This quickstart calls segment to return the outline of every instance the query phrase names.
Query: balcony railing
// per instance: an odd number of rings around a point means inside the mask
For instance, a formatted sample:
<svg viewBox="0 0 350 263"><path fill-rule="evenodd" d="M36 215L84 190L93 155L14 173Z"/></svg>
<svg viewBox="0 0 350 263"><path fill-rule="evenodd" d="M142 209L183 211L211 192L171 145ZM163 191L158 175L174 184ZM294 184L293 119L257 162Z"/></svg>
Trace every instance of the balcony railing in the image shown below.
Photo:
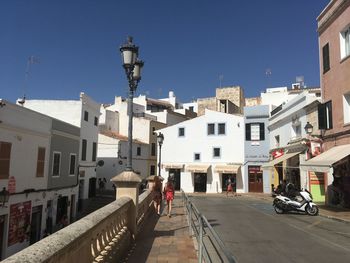
<svg viewBox="0 0 350 263"><path fill-rule="evenodd" d="M122 197L59 231L43 239L3 261L4 263L17 262L34 262L38 263L43 262L47 263L60 262L68 263L85 262L120 262L131 245L132 239L132 234L129 228L130 220L130 213L134 205L132 199L128 197ZM139 200L136 220L138 230L140 229L148 214L152 210L153 201L151 192L147 190L139 196Z"/></svg>

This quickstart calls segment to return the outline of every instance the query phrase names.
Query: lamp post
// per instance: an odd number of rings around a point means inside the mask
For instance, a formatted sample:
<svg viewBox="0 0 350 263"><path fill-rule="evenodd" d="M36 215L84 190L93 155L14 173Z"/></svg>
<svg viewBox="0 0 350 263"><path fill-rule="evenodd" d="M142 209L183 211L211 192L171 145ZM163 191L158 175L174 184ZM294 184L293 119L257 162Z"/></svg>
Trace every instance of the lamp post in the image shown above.
<svg viewBox="0 0 350 263"><path fill-rule="evenodd" d="M129 36L127 39L127 42L120 47L120 53L121 51L123 65L129 84L128 109L129 120L128 129L128 154L126 170L128 171L132 171L132 136L133 122L132 124L133 116L133 102L134 92L136 91L138 84L141 79L141 70L144 64L144 62L138 59L138 47L132 43L133 38Z"/></svg>
<svg viewBox="0 0 350 263"><path fill-rule="evenodd" d="M308 121L304 128L306 133L306 134L310 136L312 134L313 130L313 127Z"/></svg>
<svg viewBox="0 0 350 263"><path fill-rule="evenodd" d="M160 132L157 136L157 140L159 145L159 156L158 171L158 176L161 177L161 149L164 139L164 135L161 133Z"/></svg>
<svg viewBox="0 0 350 263"><path fill-rule="evenodd" d="M6 189L6 186L5 188L4 186L2 191L0 191L0 206L5 207L5 203L7 203L9 199L9 193Z"/></svg>

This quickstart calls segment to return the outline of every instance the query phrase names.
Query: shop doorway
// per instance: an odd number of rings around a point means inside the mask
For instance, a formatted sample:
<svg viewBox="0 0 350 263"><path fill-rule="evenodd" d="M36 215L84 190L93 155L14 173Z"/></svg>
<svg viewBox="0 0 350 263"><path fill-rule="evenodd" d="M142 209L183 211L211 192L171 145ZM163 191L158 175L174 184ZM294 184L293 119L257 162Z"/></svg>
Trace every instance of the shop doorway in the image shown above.
<svg viewBox="0 0 350 263"><path fill-rule="evenodd" d="M57 224L59 224L61 220L64 216L67 216L68 201L68 197L66 196L62 197L62 196L58 198L57 206L56 223Z"/></svg>
<svg viewBox="0 0 350 263"><path fill-rule="evenodd" d="M30 245L34 244L35 243L40 240L41 230L41 226L42 210L43 206L41 204L40 206L36 206L32 208L32 216L30 230Z"/></svg>
<svg viewBox="0 0 350 263"><path fill-rule="evenodd" d="M205 173L194 173L194 192L206 192L207 184L207 174Z"/></svg>
<svg viewBox="0 0 350 263"><path fill-rule="evenodd" d="M6 215L2 215L1 217L0 215L0 260L4 259L3 258L3 245L5 244L3 244L5 229L4 230L5 226Z"/></svg>
<svg viewBox="0 0 350 263"><path fill-rule="evenodd" d="M231 177L231 181L233 178L233 182L236 183L236 174L228 173L222 173L222 192L227 191L228 182L228 178L229 180Z"/></svg>
<svg viewBox="0 0 350 263"><path fill-rule="evenodd" d="M96 178L92 177L94 178L90 178L89 181L89 189L88 196L89 198L97 196L96 195Z"/></svg>
<svg viewBox="0 0 350 263"><path fill-rule="evenodd" d="M259 166L248 166L248 172L249 188L249 192L263 192L263 174L260 168L262 168Z"/></svg>
<svg viewBox="0 0 350 263"><path fill-rule="evenodd" d="M73 195L75 194L71 195L70 208L70 221L71 223L75 221L74 219L75 219L75 195Z"/></svg>
<svg viewBox="0 0 350 263"><path fill-rule="evenodd" d="M181 170L179 169L169 169L169 177L173 177L174 181L174 187L175 191L180 191L181 187L181 179L180 174L181 176Z"/></svg>
<svg viewBox="0 0 350 263"><path fill-rule="evenodd" d="M83 201L84 185L84 180L82 179L79 180L79 185L78 200L78 212L81 212L83 208Z"/></svg>

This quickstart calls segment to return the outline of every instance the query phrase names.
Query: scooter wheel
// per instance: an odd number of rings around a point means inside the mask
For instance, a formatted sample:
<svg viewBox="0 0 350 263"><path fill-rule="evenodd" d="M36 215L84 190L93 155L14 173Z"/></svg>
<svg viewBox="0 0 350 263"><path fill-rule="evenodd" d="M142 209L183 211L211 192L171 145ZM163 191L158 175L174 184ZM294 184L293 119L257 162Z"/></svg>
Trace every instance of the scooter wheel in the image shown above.
<svg viewBox="0 0 350 263"><path fill-rule="evenodd" d="M318 215L319 210L317 206L315 205L311 207L312 206L307 205L306 207L306 211L308 215L314 216Z"/></svg>
<svg viewBox="0 0 350 263"><path fill-rule="evenodd" d="M283 214L284 212L284 210L275 205L274 208L275 212L278 214Z"/></svg>

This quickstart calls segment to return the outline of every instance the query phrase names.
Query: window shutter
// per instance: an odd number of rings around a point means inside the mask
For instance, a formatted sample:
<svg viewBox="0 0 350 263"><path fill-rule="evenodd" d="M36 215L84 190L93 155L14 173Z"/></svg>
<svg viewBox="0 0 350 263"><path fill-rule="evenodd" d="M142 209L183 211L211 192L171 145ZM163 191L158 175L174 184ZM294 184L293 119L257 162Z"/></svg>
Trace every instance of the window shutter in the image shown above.
<svg viewBox="0 0 350 263"><path fill-rule="evenodd" d="M328 129L333 129L332 118L332 101L327 102L326 104L328 111L328 118L329 116L328 123Z"/></svg>
<svg viewBox="0 0 350 263"><path fill-rule="evenodd" d="M325 129L327 128L326 121L326 108L325 104L319 104L318 107L318 121L319 129Z"/></svg>
<svg viewBox="0 0 350 263"><path fill-rule="evenodd" d="M260 140L265 140L265 132L264 125L265 127L264 123L260 123L260 130L259 128L260 132Z"/></svg>
<svg viewBox="0 0 350 263"><path fill-rule="evenodd" d="M246 124L246 141L250 141L251 139L251 124Z"/></svg>

